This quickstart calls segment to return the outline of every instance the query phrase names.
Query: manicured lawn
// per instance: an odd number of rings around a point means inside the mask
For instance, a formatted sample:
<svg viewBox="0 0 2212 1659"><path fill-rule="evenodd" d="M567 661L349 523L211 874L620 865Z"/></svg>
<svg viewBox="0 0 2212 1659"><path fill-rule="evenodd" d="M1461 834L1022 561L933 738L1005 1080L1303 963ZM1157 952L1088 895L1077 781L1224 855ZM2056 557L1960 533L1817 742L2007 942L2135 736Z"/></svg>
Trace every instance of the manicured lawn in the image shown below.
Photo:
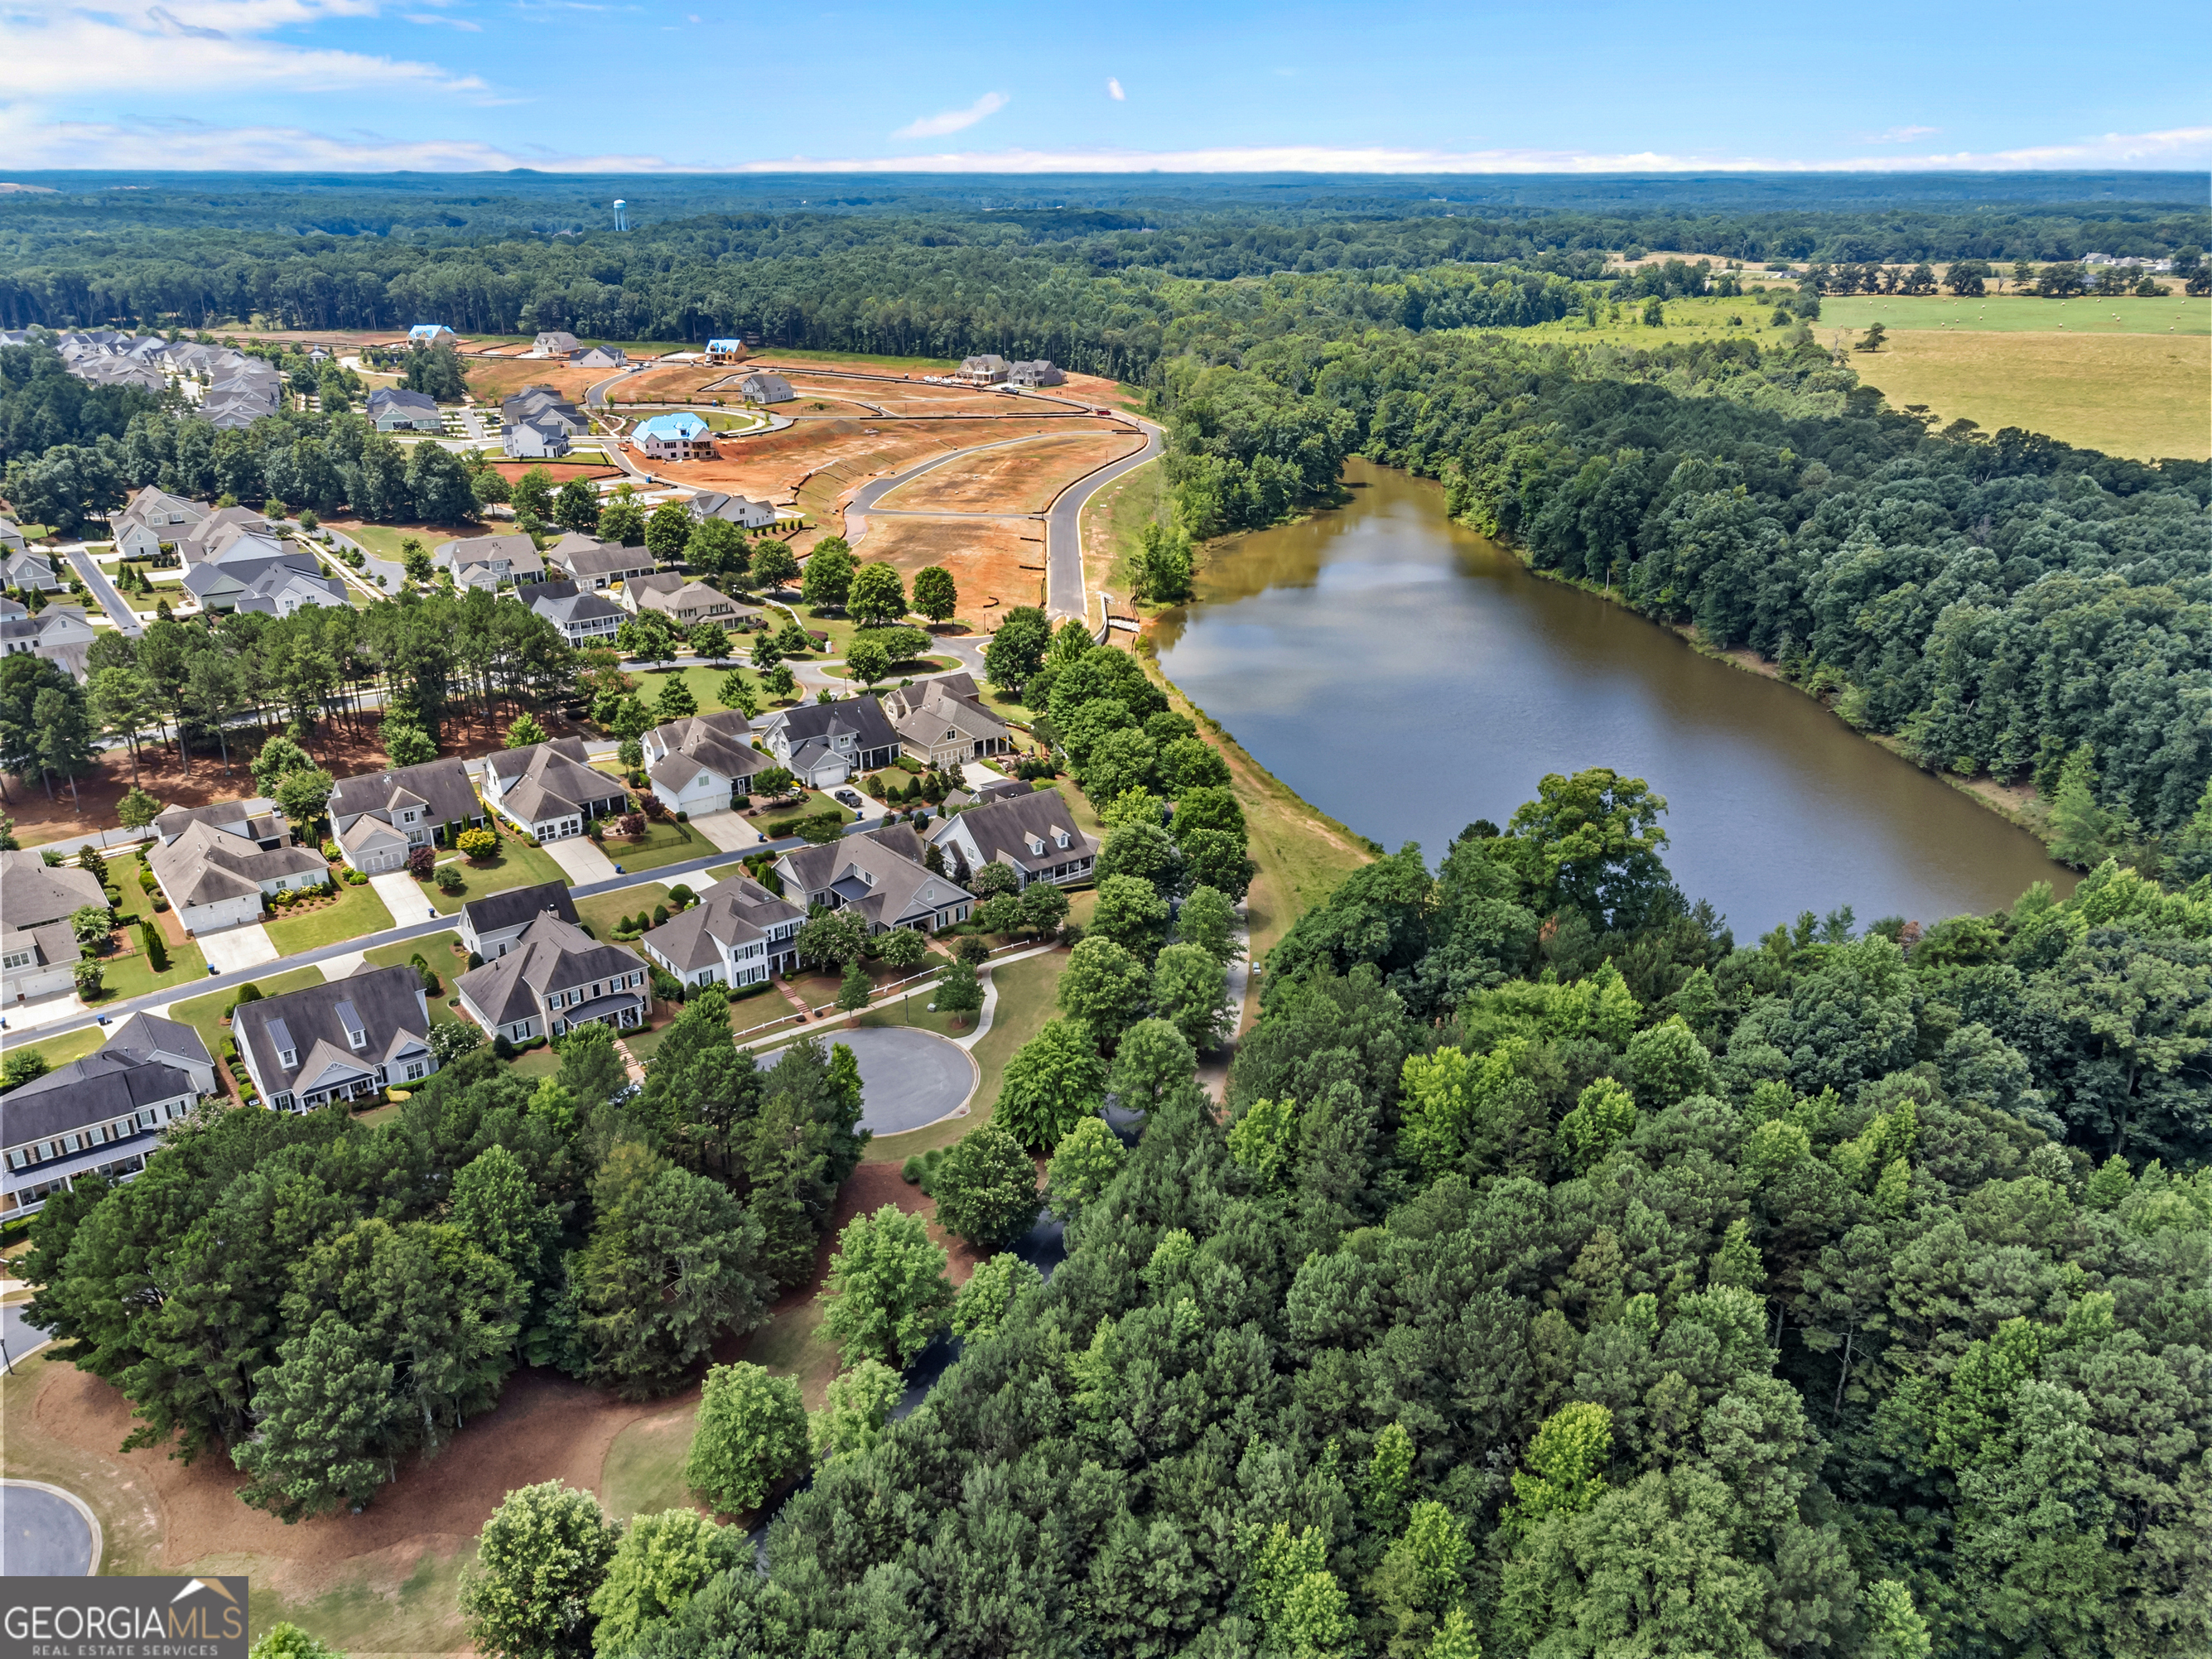
<svg viewBox="0 0 2212 1659"><path fill-rule="evenodd" d="M726 865L710 866L704 873L707 884L718 884L733 876L744 873L744 867L742 862L733 862ZM694 884L703 892L703 885Z"/></svg>
<svg viewBox="0 0 2212 1659"><path fill-rule="evenodd" d="M964 1036L974 1030L975 1016L963 1016L963 1023L956 1026L950 1013L930 1011L928 1005L933 987L927 982L918 985L898 1003L864 1012L858 1021L862 1027L892 1027L908 1026L927 1030L951 1038Z"/></svg>
<svg viewBox="0 0 2212 1659"><path fill-rule="evenodd" d="M631 1030L622 1034L622 1041L641 1064L649 1064L654 1053L663 1040L669 1027L665 1024L658 1028Z"/></svg>
<svg viewBox="0 0 2212 1659"><path fill-rule="evenodd" d="M241 988L234 988L173 1005L168 1017L190 1025L200 1035L210 1054L221 1063L224 1055L223 1041L229 1035L220 1021L237 999ZM319 967L309 966L258 977L252 981L266 997L325 982L325 976Z"/></svg>
<svg viewBox="0 0 2212 1659"><path fill-rule="evenodd" d="M675 670L656 670L634 673L638 696L650 711L653 708L668 682L679 677L689 688L701 714L718 713L730 707L720 698L720 685L732 669L742 669L746 684L751 687L763 710L771 708L776 701L761 684L758 674L735 656L720 665L694 663Z"/></svg>
<svg viewBox="0 0 2212 1659"><path fill-rule="evenodd" d="M37 1053L45 1058L50 1071L94 1051L104 1042L110 1032L95 1025L82 1030L21 1043L10 1044L6 1052L11 1055L20 1049Z"/></svg>
<svg viewBox="0 0 2212 1659"><path fill-rule="evenodd" d="M622 867L625 873L682 862L714 852L714 847L700 832L670 820L647 823L646 835L636 839L610 834L600 845L608 857Z"/></svg>
<svg viewBox="0 0 2212 1659"><path fill-rule="evenodd" d="M402 559L402 543L415 538L434 555L438 546L458 537L452 531L365 525L337 527L338 532L376 556L396 563Z"/></svg>
<svg viewBox="0 0 2212 1659"><path fill-rule="evenodd" d="M775 809L772 817L766 813L753 821L758 830L765 832L770 839L777 839L796 832L797 823L803 818L829 811L838 812L842 822L851 823L860 815L821 791L808 791L802 800L792 805Z"/></svg>
<svg viewBox="0 0 2212 1659"><path fill-rule="evenodd" d="M567 885L567 874L542 848L532 848L507 833L497 857L483 862L459 859L451 866L460 870L465 882L461 892L448 895L430 883L421 886L426 900L442 915L453 915L471 900L519 887L551 883Z"/></svg>
<svg viewBox="0 0 2212 1659"><path fill-rule="evenodd" d="M694 1431L700 1401L696 1390L622 1429L607 1449L600 1473L599 1496L607 1513L626 1522L631 1516L689 1506L694 1502L682 1476Z"/></svg>
<svg viewBox="0 0 2212 1659"><path fill-rule="evenodd" d="M205 959L197 942L168 948L169 968L158 975L152 971L147 957L141 951L135 928L125 933L126 948L100 960L103 976L103 996L90 1006L96 1007L129 1000L152 992L189 985L207 976Z"/></svg>
<svg viewBox="0 0 2212 1659"><path fill-rule="evenodd" d="M1056 1012L1056 987L1067 960L1066 952L1058 951L992 969L999 994L992 1027L971 1050L981 1073L978 1087L969 1115L901 1134L876 1137L868 1143L864 1156L870 1160L899 1163L915 1153L952 1144L992 1115L1005 1067L1013 1054Z"/></svg>
<svg viewBox="0 0 2212 1659"><path fill-rule="evenodd" d="M885 678L872 684L881 685L896 685L901 679L958 668L958 659L945 656L932 656L895 663ZM842 679L849 678L842 664L824 665L823 672L830 677Z"/></svg>
<svg viewBox="0 0 2212 1659"><path fill-rule="evenodd" d="M559 1072L562 1056L549 1045L520 1055L511 1063L512 1069L523 1077L534 1080L551 1078Z"/></svg>
<svg viewBox="0 0 2212 1659"><path fill-rule="evenodd" d="M465 969L465 955L459 954L460 939L457 932L447 931L419 939L405 939L364 951L366 961L380 968L407 963L416 954L421 954L436 973L447 979Z"/></svg>
<svg viewBox="0 0 2212 1659"><path fill-rule="evenodd" d="M390 911L374 888L365 884L356 888L341 885L339 900L301 913L279 912L276 918L264 924L270 937L283 954L288 956L363 937L390 928L395 924Z"/></svg>
<svg viewBox="0 0 2212 1659"><path fill-rule="evenodd" d="M604 941L611 940L620 918L643 911L649 913L656 903L668 903L668 888L662 884L647 884L618 891L574 900L580 920L590 928L595 939Z"/></svg>

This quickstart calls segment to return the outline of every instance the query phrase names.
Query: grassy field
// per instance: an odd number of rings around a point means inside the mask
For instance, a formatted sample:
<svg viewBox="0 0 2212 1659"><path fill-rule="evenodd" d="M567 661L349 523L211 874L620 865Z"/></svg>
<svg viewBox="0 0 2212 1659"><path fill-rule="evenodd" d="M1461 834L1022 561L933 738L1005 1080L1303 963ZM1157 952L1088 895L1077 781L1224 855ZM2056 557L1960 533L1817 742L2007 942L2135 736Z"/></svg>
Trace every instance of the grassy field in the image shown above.
<svg viewBox="0 0 2212 1659"><path fill-rule="evenodd" d="M1158 517L1162 505L1165 475L1162 465L1152 464L1135 468L1106 487L1085 507L1082 521L1082 543L1086 584L1092 592L1103 590L1126 604L1130 592L1129 561L1145 526Z"/></svg>
<svg viewBox="0 0 2212 1659"><path fill-rule="evenodd" d="M716 850L700 831L670 820L647 823L646 836L635 839L611 834L600 844L607 857L628 873L686 861Z"/></svg>
<svg viewBox="0 0 2212 1659"><path fill-rule="evenodd" d="M390 911L374 889L367 884L353 888L341 884L338 901L301 913L281 912L264 925L270 937L283 954L289 956L382 932L395 925Z"/></svg>
<svg viewBox="0 0 2212 1659"><path fill-rule="evenodd" d="M2212 297L2172 295L2156 300L2129 298L2055 300L2019 295L1987 296L1978 299L1943 296L1859 296L1823 298L1815 331L1822 336L1837 328L1860 332L1878 319L1888 331L1960 331L2009 332L2080 332L2095 334L2212 335Z"/></svg>
<svg viewBox="0 0 2212 1659"><path fill-rule="evenodd" d="M377 556L395 563L402 558L402 544L410 538L420 541L427 550L434 552L439 545L458 538L453 531L443 529L368 525L334 526L341 533Z"/></svg>
<svg viewBox="0 0 2212 1659"><path fill-rule="evenodd" d="M604 942L611 939L617 921L624 915L634 915L641 909L649 913L655 903L667 903L669 889L665 885L650 884L574 901L580 920L592 929L594 937ZM694 878L695 890L707 884Z"/></svg>
<svg viewBox="0 0 2212 1659"><path fill-rule="evenodd" d="M598 1495L608 1514L626 1522L632 1516L690 1506L693 1500L683 1480L683 1471L694 1431L700 1396L695 1389L623 1428L609 1447L601 1470Z"/></svg>
<svg viewBox="0 0 2212 1659"><path fill-rule="evenodd" d="M442 915L453 915L471 900L518 887L555 882L567 885L567 873L541 848L526 846L509 830L504 833L499 857L481 862L461 860L455 866L463 873L464 889L459 894L446 894L431 883L421 885L425 900Z"/></svg>

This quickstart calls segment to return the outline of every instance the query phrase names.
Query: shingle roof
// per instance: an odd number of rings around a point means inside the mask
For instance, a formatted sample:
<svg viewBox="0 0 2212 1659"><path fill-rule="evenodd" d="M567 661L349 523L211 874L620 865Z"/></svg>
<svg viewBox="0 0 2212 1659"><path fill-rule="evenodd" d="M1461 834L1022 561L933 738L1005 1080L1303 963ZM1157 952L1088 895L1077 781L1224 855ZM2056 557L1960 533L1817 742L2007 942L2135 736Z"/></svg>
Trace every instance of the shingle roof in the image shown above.
<svg viewBox="0 0 2212 1659"><path fill-rule="evenodd" d="M256 842L206 823L193 823L166 845L152 848L144 856L173 902L181 907L202 905L260 892L259 883L283 876L315 873L326 868L319 854L303 847L283 847L264 851Z"/></svg>
<svg viewBox="0 0 2212 1659"><path fill-rule="evenodd" d="M700 902L647 933L642 939L682 974L711 965L720 959L716 940L737 948L767 939L771 927L804 919L804 909L778 896L742 873L716 884L700 894Z"/></svg>
<svg viewBox="0 0 2212 1659"><path fill-rule="evenodd" d="M587 750L580 740L569 737L488 756L487 765L502 782L504 808L518 821L533 823L562 812L580 811L586 801L607 799L623 793L621 781L589 768Z"/></svg>
<svg viewBox="0 0 2212 1659"><path fill-rule="evenodd" d="M335 784L329 803L332 818L389 811L404 803L400 798L423 805L433 824L478 817L483 813L465 762L458 757L446 757L412 766L349 776Z"/></svg>
<svg viewBox="0 0 2212 1659"><path fill-rule="evenodd" d="M100 882L88 871L67 866L46 867L36 851L0 851L0 915L10 933L65 920L76 910L88 905L103 906L107 902Z"/></svg>
<svg viewBox="0 0 2212 1659"><path fill-rule="evenodd" d="M837 890L840 882L860 878L866 896L855 898L854 906L878 925L890 927L913 916L972 899L972 896L948 878L937 876L924 866L925 846L911 827L902 824L844 839L827 846L795 848L778 860L805 894Z"/></svg>
<svg viewBox="0 0 2212 1659"><path fill-rule="evenodd" d="M505 1024L538 1013L542 994L640 970L647 965L635 953L618 945L597 943L573 922L556 915L542 915L529 924L515 947L506 955L459 976L456 986L495 1024Z"/></svg>
<svg viewBox="0 0 2212 1659"><path fill-rule="evenodd" d="M1049 788L989 799L966 810L933 832L930 840L941 844L956 824L965 827L988 862L1005 857L1025 870L1052 866L1081 856L1096 857L1100 844L1077 827L1067 805L1056 790ZM1042 854L1031 853L1028 843L1032 836L1044 842ZM1056 845L1055 831L1066 831L1071 839L1066 849Z"/></svg>
<svg viewBox="0 0 2212 1659"><path fill-rule="evenodd" d="M805 741L829 737L843 730L854 733L859 749L868 750L897 746L898 738L875 698L865 696L827 704L808 704L786 711L778 717L781 727L794 750Z"/></svg>
<svg viewBox="0 0 2212 1659"><path fill-rule="evenodd" d="M0 1146L15 1146L121 1116L142 1107L198 1093L189 1074L173 1066L103 1049L59 1067L0 1096Z"/></svg>
<svg viewBox="0 0 2212 1659"><path fill-rule="evenodd" d="M549 909L566 921L576 924L578 916L570 891L564 884L556 882L510 890L468 902L461 908L471 927L478 937L506 931L530 921Z"/></svg>
<svg viewBox="0 0 2212 1659"><path fill-rule="evenodd" d="M335 1055L349 1066L368 1069L417 1049L427 1053L428 1014L420 975L411 966L401 964L382 969L365 969L345 978L239 1005L233 1013L233 1032L240 1049L252 1052L256 1070L274 1092L295 1091L298 1079L319 1072ZM366 1047L358 1052L351 1048L337 1008L347 1003L367 1036ZM279 1064L278 1053L286 1047L294 1050L299 1062L289 1070Z"/></svg>

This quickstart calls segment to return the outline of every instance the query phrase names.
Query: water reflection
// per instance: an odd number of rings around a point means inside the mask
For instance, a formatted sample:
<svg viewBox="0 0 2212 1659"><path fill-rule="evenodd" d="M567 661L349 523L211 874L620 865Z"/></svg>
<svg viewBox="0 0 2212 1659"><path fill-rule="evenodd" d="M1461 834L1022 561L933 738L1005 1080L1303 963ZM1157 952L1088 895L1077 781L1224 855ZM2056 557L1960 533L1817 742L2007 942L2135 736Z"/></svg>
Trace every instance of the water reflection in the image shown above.
<svg viewBox="0 0 2212 1659"><path fill-rule="evenodd" d="M1158 638L1169 676L1285 783L1339 819L1388 846L1419 840L1431 859L1473 818L1503 822L1545 773L1603 764L1645 778L1670 800L1668 862L1687 893L1712 899L1745 939L1802 911L1851 904L1863 922L1891 913L1921 920L2008 905L2034 879L2072 884L2033 837L1863 738L1796 690L1699 656L1666 630L1594 597L1529 575L1510 552L1447 520L1436 486L1354 461L1350 505L1292 526L1240 538L1208 557L1192 606L1164 620Z"/></svg>

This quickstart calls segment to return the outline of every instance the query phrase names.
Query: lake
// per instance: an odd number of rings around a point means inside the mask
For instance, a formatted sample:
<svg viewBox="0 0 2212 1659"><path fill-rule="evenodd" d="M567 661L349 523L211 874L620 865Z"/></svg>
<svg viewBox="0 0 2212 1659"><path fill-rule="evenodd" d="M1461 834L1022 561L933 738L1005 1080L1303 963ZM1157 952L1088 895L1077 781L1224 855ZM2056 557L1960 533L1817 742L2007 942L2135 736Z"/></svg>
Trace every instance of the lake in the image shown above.
<svg viewBox="0 0 2212 1659"><path fill-rule="evenodd" d="M1353 501L1297 525L1230 539L1208 551L1190 605L1162 619L1157 635L1166 674L1267 769L1320 809L1389 848L1418 841L1433 866L1452 838L1479 817L1503 824L1544 775L1604 765L1645 780L1668 799L1668 864L1683 890L1724 911L1741 943L1801 912L1851 905L1861 925L1893 914L1921 921L2006 907L2039 878L2069 892L2075 878L2048 858L2037 838L1865 738L1802 692L1699 654L1674 634L1598 597L1530 574L1510 551L1448 520L1439 486L1357 460L1346 471Z"/></svg>

